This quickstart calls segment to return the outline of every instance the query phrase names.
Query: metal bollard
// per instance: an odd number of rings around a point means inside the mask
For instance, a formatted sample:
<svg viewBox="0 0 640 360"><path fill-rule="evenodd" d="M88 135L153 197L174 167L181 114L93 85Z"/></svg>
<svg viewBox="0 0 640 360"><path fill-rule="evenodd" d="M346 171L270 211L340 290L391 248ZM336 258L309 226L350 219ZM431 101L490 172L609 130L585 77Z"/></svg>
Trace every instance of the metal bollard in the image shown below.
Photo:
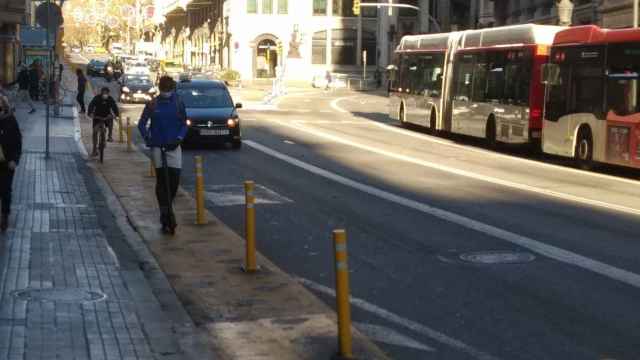
<svg viewBox="0 0 640 360"><path fill-rule="evenodd" d="M335 230L333 233L333 238L335 254L336 299L336 304L338 319L338 334L339 352L338 354L341 359L353 359L352 346L350 296L349 277L346 230Z"/></svg>
<svg viewBox="0 0 640 360"><path fill-rule="evenodd" d="M196 187L196 225L203 225L207 223L205 215L205 206L204 187L203 164L203 160L202 156L195 156Z"/></svg>
<svg viewBox="0 0 640 360"><path fill-rule="evenodd" d="M245 181L244 185L245 189L245 200L246 204L245 211L245 226L246 248L244 271L250 273L256 272L258 270L256 262L256 250L255 227L255 207L254 209L255 200L254 189L255 185L253 181Z"/></svg>
<svg viewBox="0 0 640 360"><path fill-rule="evenodd" d="M124 144L124 130L121 117L119 117L117 118L118 122L119 136L119 140L118 142L122 144L123 142Z"/></svg>
<svg viewBox="0 0 640 360"><path fill-rule="evenodd" d="M130 119L128 116L126 119L127 143L127 151L131 152L132 150L133 152L132 143L132 139L133 129L130 125Z"/></svg>

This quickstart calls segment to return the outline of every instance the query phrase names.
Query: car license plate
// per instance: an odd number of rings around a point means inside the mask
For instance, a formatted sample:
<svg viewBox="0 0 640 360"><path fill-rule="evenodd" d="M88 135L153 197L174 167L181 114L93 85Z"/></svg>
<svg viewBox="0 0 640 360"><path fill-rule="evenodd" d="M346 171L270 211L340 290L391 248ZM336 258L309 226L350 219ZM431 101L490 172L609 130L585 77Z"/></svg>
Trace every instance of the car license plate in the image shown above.
<svg viewBox="0 0 640 360"><path fill-rule="evenodd" d="M229 130L227 129L214 129L212 130L209 129L205 130L200 130L200 135L205 136L218 136L229 135Z"/></svg>

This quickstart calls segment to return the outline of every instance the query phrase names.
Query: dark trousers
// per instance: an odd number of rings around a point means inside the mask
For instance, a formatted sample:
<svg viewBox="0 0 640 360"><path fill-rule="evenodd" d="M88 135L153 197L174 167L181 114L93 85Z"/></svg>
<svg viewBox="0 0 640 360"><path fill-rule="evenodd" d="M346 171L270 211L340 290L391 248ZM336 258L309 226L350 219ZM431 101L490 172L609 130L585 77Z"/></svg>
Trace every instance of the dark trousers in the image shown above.
<svg viewBox="0 0 640 360"><path fill-rule="evenodd" d="M76 98L76 99L80 106L80 111L81 113L85 113L86 111L84 99L85 97L85 93L83 92L79 92Z"/></svg>
<svg viewBox="0 0 640 360"><path fill-rule="evenodd" d="M7 215L11 212L12 194L12 188L15 171L8 169L5 163L0 166L0 194L2 209L2 214Z"/></svg>
<svg viewBox="0 0 640 360"><path fill-rule="evenodd" d="M168 184L167 182L164 168L161 167L156 169L156 195L161 213L161 220L164 222L169 213L169 209L172 205L177 193L180 181L181 169L168 167L169 176L168 177Z"/></svg>
<svg viewBox="0 0 640 360"><path fill-rule="evenodd" d="M112 139L113 130L114 124L114 120L115 119L111 118L110 119L106 121L106 124L108 132L108 139Z"/></svg>
<svg viewBox="0 0 640 360"><path fill-rule="evenodd" d="M32 100L37 101L39 100L39 89L36 87L32 87L29 89L29 93Z"/></svg>

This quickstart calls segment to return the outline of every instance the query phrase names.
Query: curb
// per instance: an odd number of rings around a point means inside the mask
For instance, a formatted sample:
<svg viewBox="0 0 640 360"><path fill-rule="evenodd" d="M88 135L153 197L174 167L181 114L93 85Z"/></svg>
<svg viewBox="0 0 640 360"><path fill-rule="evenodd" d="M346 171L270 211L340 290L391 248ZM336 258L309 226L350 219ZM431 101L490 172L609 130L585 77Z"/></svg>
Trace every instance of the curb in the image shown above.
<svg viewBox="0 0 640 360"><path fill-rule="evenodd" d="M286 274L262 255L258 254L258 261L263 270L254 276L245 275L240 269L244 252L244 240L207 211L208 225L203 226L194 225L195 201L186 191L181 190L176 200L175 211L180 225L178 234L172 238L160 234L156 221L158 212L153 191L155 181L148 177L149 160L136 146L132 152L126 152L126 145L114 143L107 148L104 164L93 164L94 171L103 178L121 208L118 217L128 222L129 232L137 232L133 247L149 260L154 272L162 273L163 282L179 299L195 327L184 328L192 337L209 343L220 358L227 359L263 358L286 359L329 359L335 354L337 335L335 312L293 278ZM359 359L388 359L386 355L373 343L354 329L354 347ZM81 127L90 131L90 125L80 123ZM85 136L82 141L91 141Z"/></svg>
<svg viewBox="0 0 640 360"><path fill-rule="evenodd" d="M152 255L142 239L132 226L129 218L121 203L100 170L93 163L88 163L87 167L91 169L97 184L106 200L106 205L112 214L117 225L124 236L128 244L140 262L140 270L148 284L147 292L151 292L171 322L171 330L177 339L183 359L188 360L213 359L215 358L209 348L204 334L198 334L195 324L179 300L177 296L153 255ZM77 108L74 105L73 110L75 133L75 139L81 156L85 161L89 159L88 153L82 139L82 130ZM147 332L150 337L154 337L153 331L158 329ZM162 334L157 334L156 339L162 338Z"/></svg>

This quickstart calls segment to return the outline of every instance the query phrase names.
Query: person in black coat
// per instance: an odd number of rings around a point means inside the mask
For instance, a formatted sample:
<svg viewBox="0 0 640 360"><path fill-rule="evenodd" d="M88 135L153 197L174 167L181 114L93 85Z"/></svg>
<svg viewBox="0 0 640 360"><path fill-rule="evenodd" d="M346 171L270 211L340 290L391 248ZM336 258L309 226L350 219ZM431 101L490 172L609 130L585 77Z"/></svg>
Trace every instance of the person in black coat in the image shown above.
<svg viewBox="0 0 640 360"><path fill-rule="evenodd" d="M13 178L22 153L22 136L16 119L7 102L0 99L0 146L2 150L0 153L0 194L1 202L0 231L4 232L8 229L9 223L9 216L11 211L12 193Z"/></svg>
<svg viewBox="0 0 640 360"><path fill-rule="evenodd" d="M76 72L77 78L77 95L76 99L80 106L80 114L84 114L86 110L85 105L85 95L87 80L82 70L77 68Z"/></svg>
<svg viewBox="0 0 640 360"><path fill-rule="evenodd" d="M36 110L30 96L29 90L30 86L30 78L29 71L26 67L22 66L18 75L17 80L12 83L8 84L9 87L13 86L18 83L18 99L22 102L26 103L30 108L30 114L34 113Z"/></svg>
<svg viewBox="0 0 640 360"><path fill-rule="evenodd" d="M40 65L38 60L34 60L29 71L29 92L32 100L37 101L39 100L40 86L40 80L42 76L40 69Z"/></svg>

